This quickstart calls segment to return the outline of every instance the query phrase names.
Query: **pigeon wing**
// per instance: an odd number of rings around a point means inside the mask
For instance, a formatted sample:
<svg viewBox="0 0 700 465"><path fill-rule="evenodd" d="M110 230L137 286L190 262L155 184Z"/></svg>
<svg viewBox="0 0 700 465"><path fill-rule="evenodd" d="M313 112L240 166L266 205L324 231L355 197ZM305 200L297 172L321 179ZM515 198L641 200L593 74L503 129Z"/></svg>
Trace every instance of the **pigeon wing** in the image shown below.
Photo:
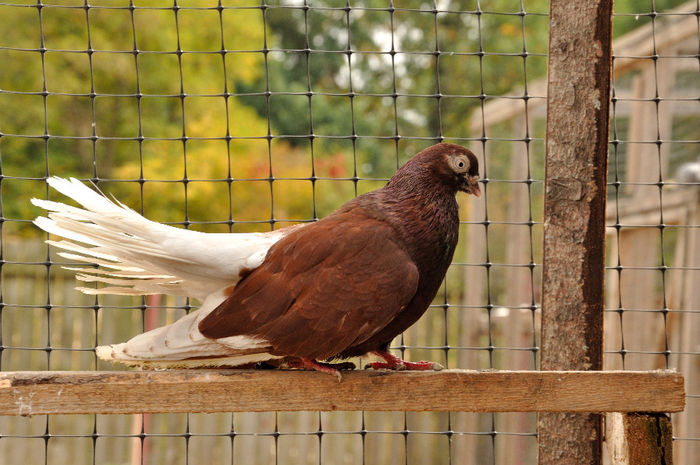
<svg viewBox="0 0 700 465"><path fill-rule="evenodd" d="M225 343L225 338L243 335L266 341L272 349L270 353L296 356L322 360L335 356L347 348L359 344L383 328L405 308L415 295L419 278L418 269L398 241L393 228L383 221L350 211L334 215L290 234L273 245L262 265L253 271L238 284L227 299L199 323L200 332L205 336Z"/></svg>

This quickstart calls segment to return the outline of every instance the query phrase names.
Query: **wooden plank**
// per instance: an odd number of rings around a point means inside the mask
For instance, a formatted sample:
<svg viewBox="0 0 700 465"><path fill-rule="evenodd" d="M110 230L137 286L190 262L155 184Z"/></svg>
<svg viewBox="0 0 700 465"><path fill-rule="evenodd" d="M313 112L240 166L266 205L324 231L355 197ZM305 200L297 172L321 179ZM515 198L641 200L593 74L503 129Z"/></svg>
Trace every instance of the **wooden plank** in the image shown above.
<svg viewBox="0 0 700 465"><path fill-rule="evenodd" d="M470 127L473 137L477 137L481 136L482 122L485 127L489 127L495 124L511 119L524 113L524 106L519 104L513 103L519 101L512 98L503 98L496 97L484 104L483 119L481 109L479 109L473 112L470 120ZM546 80L537 80L528 84L528 96L530 99L528 102L528 111L532 117L532 113L537 108L546 105ZM524 88L515 88L509 95L512 97L524 96Z"/></svg>
<svg viewBox="0 0 700 465"><path fill-rule="evenodd" d="M568 0L551 0L550 5L547 116L545 171L541 370L602 370L603 358L605 221L610 93L612 61L612 0L572 2ZM538 464L543 465L602 464L602 416L589 413L541 413L538 422Z"/></svg>
<svg viewBox="0 0 700 465"><path fill-rule="evenodd" d="M684 409L684 381L680 374L668 371L640 372L475 371L447 370L436 372L396 372L361 370L344 372L340 383L335 377L316 372L268 370L174 370L168 371L96 372L0 372L0 415L165 413L184 412L332 411L339 410L405 411L532 412L602 412L621 411L676 412Z"/></svg>
<svg viewBox="0 0 700 465"><path fill-rule="evenodd" d="M631 68L641 65L644 66L654 54L664 54L670 47L697 36L697 20L693 14L696 8L695 1L689 1L683 5L666 13L674 14L662 17L653 23L649 23L632 31L616 40L613 44L615 58L615 75L618 76L626 72ZM629 58L617 58L619 57L631 57Z"/></svg>
<svg viewBox="0 0 700 465"><path fill-rule="evenodd" d="M653 465L660 464L673 465L672 425L669 417L662 413L611 413L606 416L606 437L608 449L612 465Z"/></svg>
<svg viewBox="0 0 700 465"><path fill-rule="evenodd" d="M663 217L664 223L669 225L690 224L686 220L688 212L697 202L696 194L690 189L678 187L664 189L661 201L658 195L646 196L640 196L633 198L621 198L607 205L606 221L613 225L618 217L621 224L626 227L643 226L657 226L661 218L660 214L661 206L663 210ZM615 231L611 229L607 232L611 234Z"/></svg>

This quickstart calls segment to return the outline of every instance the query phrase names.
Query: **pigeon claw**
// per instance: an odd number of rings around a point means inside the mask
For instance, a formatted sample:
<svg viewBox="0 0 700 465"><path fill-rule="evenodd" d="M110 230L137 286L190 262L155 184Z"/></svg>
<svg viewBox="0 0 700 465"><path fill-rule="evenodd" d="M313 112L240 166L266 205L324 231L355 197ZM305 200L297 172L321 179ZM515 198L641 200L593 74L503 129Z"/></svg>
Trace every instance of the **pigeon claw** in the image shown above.
<svg viewBox="0 0 700 465"><path fill-rule="evenodd" d="M445 368L439 363L428 361L424 361L412 362L404 360L394 355L387 351L375 351L374 354L384 359L384 362L372 362L366 367L370 367L375 370L380 369L396 370L397 371L408 370L419 371L432 370L439 371Z"/></svg>
<svg viewBox="0 0 700 465"><path fill-rule="evenodd" d="M384 369L400 371L406 370L423 371L430 370L439 371L445 368L439 363L428 361L421 361L415 362L403 361L397 364L385 362L371 362L367 367L377 370L378 369Z"/></svg>
<svg viewBox="0 0 700 465"><path fill-rule="evenodd" d="M332 375L338 378L338 382L342 381L342 377L340 371L332 364L321 363L314 360L301 357L288 360L286 363L286 368L297 369L312 370ZM346 364L338 364L340 369L348 368ZM354 364L349 363L354 367Z"/></svg>

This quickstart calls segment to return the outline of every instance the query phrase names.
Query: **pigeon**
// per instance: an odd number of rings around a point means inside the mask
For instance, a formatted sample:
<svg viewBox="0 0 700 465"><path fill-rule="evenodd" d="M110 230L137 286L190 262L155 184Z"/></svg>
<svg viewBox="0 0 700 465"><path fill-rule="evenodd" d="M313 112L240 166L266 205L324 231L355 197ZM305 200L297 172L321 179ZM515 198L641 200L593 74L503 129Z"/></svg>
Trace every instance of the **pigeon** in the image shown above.
<svg viewBox="0 0 700 465"><path fill-rule="evenodd" d="M383 187L354 198L323 219L262 233L205 233L152 222L115 199L110 199L76 179L48 178L49 186L80 204L82 208L48 200L32 199L33 204L49 212L33 221L38 227L63 240L47 240L68 260L92 265L88 267L68 266L80 281L91 284L77 289L87 294L145 295L166 294L193 297L201 302L201 307L171 324L137 335L127 342L96 347L96 355L102 359L148 369L261 366L315 370L340 377L338 369L353 368L354 364L332 362L372 353L383 360L368 364L373 369L437 370L442 367L430 361L408 362L390 353L389 343L419 319L434 298L450 265L457 242L459 225L457 191L480 196L477 157L460 145L440 143L421 151L406 162Z"/></svg>
<svg viewBox="0 0 700 465"><path fill-rule="evenodd" d="M700 184L700 157L696 161L692 162L687 162L680 165L676 172L676 181L680 183L691 185L696 184Z"/></svg>

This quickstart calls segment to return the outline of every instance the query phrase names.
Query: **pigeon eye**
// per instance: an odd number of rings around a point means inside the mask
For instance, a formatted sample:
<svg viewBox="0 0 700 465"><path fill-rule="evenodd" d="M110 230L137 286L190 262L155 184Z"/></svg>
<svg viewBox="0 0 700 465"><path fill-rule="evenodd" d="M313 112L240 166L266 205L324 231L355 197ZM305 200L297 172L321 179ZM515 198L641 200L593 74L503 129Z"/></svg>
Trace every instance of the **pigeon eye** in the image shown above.
<svg viewBox="0 0 700 465"><path fill-rule="evenodd" d="M454 167L457 172L466 172L468 167L468 162L464 158L460 157L458 158L453 159L453 165Z"/></svg>

